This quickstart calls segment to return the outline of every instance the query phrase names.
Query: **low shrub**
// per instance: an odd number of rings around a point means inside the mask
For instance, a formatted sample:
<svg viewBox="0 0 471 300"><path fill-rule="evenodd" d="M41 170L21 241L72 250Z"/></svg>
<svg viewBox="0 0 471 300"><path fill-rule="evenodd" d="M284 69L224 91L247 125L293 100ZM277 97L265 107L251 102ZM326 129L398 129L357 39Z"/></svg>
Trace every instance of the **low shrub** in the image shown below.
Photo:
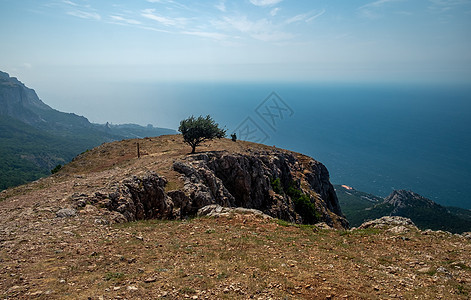
<svg viewBox="0 0 471 300"><path fill-rule="evenodd" d="M295 205L295 212L301 216L304 224L315 224L320 220L320 215L317 211L314 204L311 201L309 195L304 194L302 190L296 187L295 181L291 181L290 185L286 190L286 194L291 198ZM280 180L280 178L271 179L271 185L274 192L278 194L284 194L284 190Z"/></svg>

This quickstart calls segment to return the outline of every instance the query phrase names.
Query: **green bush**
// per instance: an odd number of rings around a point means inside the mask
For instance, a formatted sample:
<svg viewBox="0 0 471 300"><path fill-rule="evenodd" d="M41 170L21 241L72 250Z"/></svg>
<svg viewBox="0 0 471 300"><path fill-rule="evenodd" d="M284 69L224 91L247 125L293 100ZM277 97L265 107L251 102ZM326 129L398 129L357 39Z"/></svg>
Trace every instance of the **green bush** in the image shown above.
<svg viewBox="0 0 471 300"><path fill-rule="evenodd" d="M286 190L286 194L291 198L294 203L295 207L295 212L301 216L304 224L315 224L320 220L320 215L317 211L314 204L311 201L309 195L304 194L302 190L296 187L295 181L291 181L290 186ZM284 194L284 190L280 180L280 178L271 179L271 185L274 192L278 194Z"/></svg>
<svg viewBox="0 0 471 300"><path fill-rule="evenodd" d="M117 272L109 272L105 274L104 278L107 282L108 281L116 279L119 279L123 277L124 275L123 273Z"/></svg>
<svg viewBox="0 0 471 300"><path fill-rule="evenodd" d="M309 196L303 193L300 189L295 187L295 183L293 181L287 190L287 194L291 197L295 205L295 212L299 214L303 219L303 223L310 224L316 224L319 220L320 216L316 209L314 204L311 201Z"/></svg>
<svg viewBox="0 0 471 300"><path fill-rule="evenodd" d="M271 184L273 191L277 194L283 194L283 189L279 178L276 178L271 180Z"/></svg>
<svg viewBox="0 0 471 300"><path fill-rule="evenodd" d="M318 218L318 213L313 203L311 203L310 198L310 197L304 194L301 197L297 198L293 198L293 200L295 204L295 211L303 218L303 222L309 224L315 224L318 222L319 216Z"/></svg>
<svg viewBox="0 0 471 300"><path fill-rule="evenodd" d="M51 170L51 174L54 174L58 172L62 167L62 166L63 165L60 164L56 165L54 169Z"/></svg>

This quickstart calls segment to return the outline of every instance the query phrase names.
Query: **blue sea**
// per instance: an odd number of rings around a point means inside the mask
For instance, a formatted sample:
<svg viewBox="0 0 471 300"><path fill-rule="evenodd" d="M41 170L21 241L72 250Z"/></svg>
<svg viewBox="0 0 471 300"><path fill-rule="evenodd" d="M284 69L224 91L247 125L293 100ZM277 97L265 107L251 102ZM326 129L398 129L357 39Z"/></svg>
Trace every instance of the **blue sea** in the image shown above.
<svg viewBox="0 0 471 300"><path fill-rule="evenodd" d="M150 123L162 127L178 128L178 121L191 115L210 115L230 133L236 132L240 138L257 141L306 154L325 164L330 171L331 181L336 184L346 184L359 190L386 197L393 189L405 189L414 191L443 205L471 208L471 87L457 86L398 84L339 84L277 83L141 83L100 84L100 104L90 95L76 93L76 97L89 99L92 110L82 112L93 121L102 123L109 121L116 123L132 122L144 125ZM82 100L82 108L88 103Z"/></svg>

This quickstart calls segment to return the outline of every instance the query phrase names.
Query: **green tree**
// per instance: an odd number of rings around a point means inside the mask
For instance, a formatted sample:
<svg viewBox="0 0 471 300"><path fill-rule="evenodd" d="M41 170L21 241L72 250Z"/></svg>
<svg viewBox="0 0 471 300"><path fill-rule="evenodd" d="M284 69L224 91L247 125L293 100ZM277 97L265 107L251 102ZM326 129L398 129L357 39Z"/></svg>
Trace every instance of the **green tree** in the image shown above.
<svg viewBox="0 0 471 300"><path fill-rule="evenodd" d="M179 130L182 134L185 142L193 148L191 153L195 153L195 148L203 142L209 140L216 138L224 138L226 135L226 130L219 128L219 126L208 114L206 117L200 116L196 118L192 116L180 122Z"/></svg>

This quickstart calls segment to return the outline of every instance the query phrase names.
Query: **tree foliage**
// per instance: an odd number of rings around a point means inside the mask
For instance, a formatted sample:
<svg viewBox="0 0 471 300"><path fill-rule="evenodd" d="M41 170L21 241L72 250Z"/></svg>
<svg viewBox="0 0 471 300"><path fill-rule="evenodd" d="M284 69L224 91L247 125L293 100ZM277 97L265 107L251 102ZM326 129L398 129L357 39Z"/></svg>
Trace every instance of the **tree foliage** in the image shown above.
<svg viewBox="0 0 471 300"><path fill-rule="evenodd" d="M206 117L200 116L196 118L192 116L180 122L179 130L182 134L185 142L193 148L191 153L195 153L196 147L202 143L202 142L216 138L224 138L226 135L226 130L219 128L219 126L208 114Z"/></svg>

